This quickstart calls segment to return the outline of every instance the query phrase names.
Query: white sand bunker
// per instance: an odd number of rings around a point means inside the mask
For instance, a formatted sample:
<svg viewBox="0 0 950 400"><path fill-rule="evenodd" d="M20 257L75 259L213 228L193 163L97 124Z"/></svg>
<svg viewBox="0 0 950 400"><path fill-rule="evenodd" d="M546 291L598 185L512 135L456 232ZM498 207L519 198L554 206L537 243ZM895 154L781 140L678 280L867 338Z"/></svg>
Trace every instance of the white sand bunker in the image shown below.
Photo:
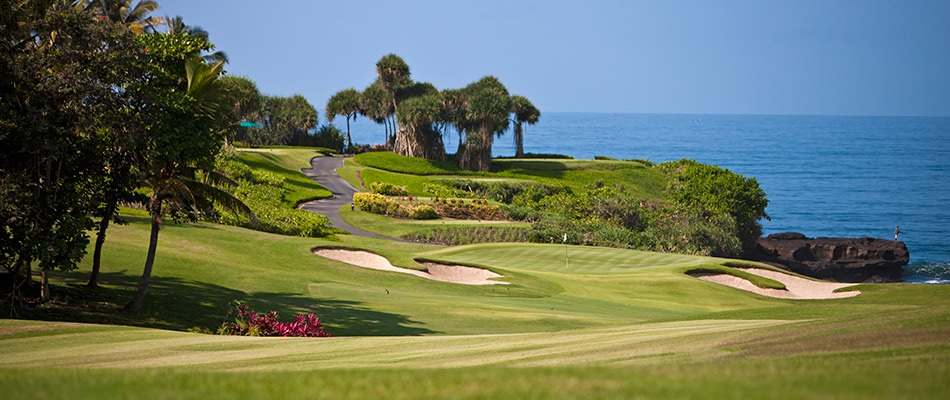
<svg viewBox="0 0 950 400"><path fill-rule="evenodd" d="M856 285L857 284L824 282L814 281L775 271L753 268L735 268L745 272L777 281L785 285L787 290L760 288L749 281L729 274L709 271L698 271L689 274L699 279L739 289L774 298L793 299L829 299L853 297L859 295L860 291L835 292L835 290Z"/></svg>
<svg viewBox="0 0 950 400"><path fill-rule="evenodd" d="M365 268L411 274L422 278L445 282L470 285L509 284L505 282L495 281L490 279L504 277L485 269L453 265L446 265L428 262L422 264L427 267L427 271L422 271L397 267L393 266L386 258L369 252L338 249L315 249L314 253L320 256Z"/></svg>

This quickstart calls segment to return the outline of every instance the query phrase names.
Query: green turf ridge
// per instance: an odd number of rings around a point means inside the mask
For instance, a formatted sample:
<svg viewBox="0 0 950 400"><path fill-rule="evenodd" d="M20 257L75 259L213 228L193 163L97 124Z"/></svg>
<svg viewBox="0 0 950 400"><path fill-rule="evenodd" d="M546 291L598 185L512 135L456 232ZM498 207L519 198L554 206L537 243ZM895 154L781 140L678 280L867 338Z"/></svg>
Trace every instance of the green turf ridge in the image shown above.
<svg viewBox="0 0 950 400"><path fill-rule="evenodd" d="M689 269L683 273L692 276L696 274L711 273L725 274L737 277L748 281L757 287L765 289L786 290L788 289L783 283L751 273L721 265L701 265L700 267Z"/></svg>

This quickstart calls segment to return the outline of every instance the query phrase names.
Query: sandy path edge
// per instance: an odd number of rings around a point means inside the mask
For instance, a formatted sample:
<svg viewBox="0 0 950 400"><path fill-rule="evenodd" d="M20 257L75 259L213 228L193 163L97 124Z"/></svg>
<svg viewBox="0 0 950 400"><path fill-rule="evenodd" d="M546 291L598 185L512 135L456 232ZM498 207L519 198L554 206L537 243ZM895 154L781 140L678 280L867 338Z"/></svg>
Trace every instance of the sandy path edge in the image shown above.
<svg viewBox="0 0 950 400"><path fill-rule="evenodd" d="M787 299L832 299L853 297L859 295L860 291L835 292L835 290L856 285L856 284L815 281L794 276L776 271L754 268L735 268L742 271L777 281L785 285L786 290L760 288L749 281L729 274L710 271L697 271L688 275L702 280L723 285L769 297Z"/></svg>
<svg viewBox="0 0 950 400"><path fill-rule="evenodd" d="M393 266L386 258L376 254L364 251L338 249L318 248L313 250L314 254L323 257L365 268L409 274L427 279L451 283L473 285L509 284L508 282L496 281L491 279L504 277L503 276L485 269L454 265L447 265L429 262L423 263L427 268L427 272Z"/></svg>

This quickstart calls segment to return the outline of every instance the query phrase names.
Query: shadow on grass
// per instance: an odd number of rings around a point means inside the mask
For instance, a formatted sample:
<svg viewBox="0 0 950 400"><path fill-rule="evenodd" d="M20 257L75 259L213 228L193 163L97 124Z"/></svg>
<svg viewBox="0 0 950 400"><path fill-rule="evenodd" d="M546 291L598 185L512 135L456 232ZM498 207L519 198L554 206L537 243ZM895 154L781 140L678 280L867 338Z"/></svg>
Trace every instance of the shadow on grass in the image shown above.
<svg viewBox="0 0 950 400"><path fill-rule="evenodd" d="M234 300L246 301L252 310L262 312L277 311L283 321L289 321L299 313L312 313L321 318L328 332L335 336L414 336L439 333L419 326L421 324L403 315L387 313L369 309L354 301L321 299L296 293L245 292L203 282L187 281L176 278L152 276L144 307L139 312L128 312L121 310L135 293L139 277L122 273L104 273L100 275L100 288L91 289L85 286L88 273L65 273L64 283L52 286L53 302L25 312L18 318L137 326L182 331L192 328L205 328L214 332L227 318L229 303Z"/></svg>

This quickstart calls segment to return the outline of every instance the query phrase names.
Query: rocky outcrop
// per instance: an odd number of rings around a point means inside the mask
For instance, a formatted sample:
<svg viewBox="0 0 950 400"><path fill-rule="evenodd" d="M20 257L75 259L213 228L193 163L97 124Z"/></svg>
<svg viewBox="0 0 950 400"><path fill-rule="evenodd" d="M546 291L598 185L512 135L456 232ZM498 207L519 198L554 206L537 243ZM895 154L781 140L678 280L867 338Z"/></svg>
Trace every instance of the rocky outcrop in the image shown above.
<svg viewBox="0 0 950 400"><path fill-rule="evenodd" d="M909 261L909 253L904 242L866 237L860 238L808 238L803 234L791 232L770 235L757 241L752 259L777 265L806 276L842 282L900 282L902 269Z"/></svg>

